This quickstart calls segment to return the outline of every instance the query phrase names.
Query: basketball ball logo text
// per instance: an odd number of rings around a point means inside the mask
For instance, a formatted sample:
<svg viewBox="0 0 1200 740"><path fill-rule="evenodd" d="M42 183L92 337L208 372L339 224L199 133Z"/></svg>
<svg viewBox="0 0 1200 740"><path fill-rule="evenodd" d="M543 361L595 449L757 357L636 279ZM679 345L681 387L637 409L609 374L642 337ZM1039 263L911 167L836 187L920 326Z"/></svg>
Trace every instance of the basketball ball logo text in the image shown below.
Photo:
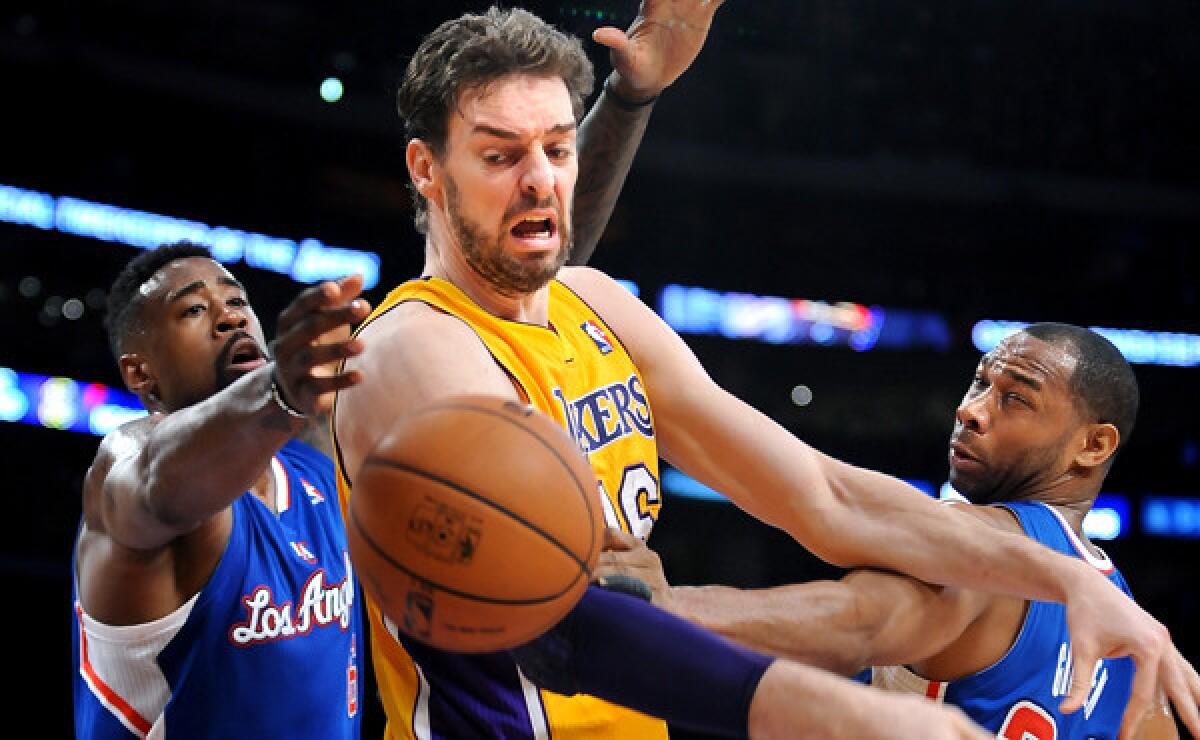
<svg viewBox="0 0 1200 740"><path fill-rule="evenodd" d="M410 542L427 555L445 562L463 564L470 562L478 546L482 524L480 520L432 498L426 498L414 511L409 521L407 534Z"/></svg>

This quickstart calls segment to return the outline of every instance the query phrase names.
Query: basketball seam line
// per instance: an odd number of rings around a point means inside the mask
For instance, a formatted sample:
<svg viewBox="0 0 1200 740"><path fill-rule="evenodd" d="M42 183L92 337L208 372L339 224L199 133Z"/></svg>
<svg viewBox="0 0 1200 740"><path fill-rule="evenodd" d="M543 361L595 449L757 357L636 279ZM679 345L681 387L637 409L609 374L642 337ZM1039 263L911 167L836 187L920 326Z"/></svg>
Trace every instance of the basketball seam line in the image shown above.
<svg viewBox="0 0 1200 740"><path fill-rule="evenodd" d="M420 414L433 413L441 409L451 408L461 410L467 410L495 417L532 437L556 458L576 485L577 491L583 501L589 521L590 541L588 550L589 554L595 546L592 508L587 505L587 491L585 486L581 484L568 463L559 453L538 434L506 415L491 409L465 403L457 403L452 401L437 407L427 407L416 411L413 415ZM495 507L526 524L561 548L566 549L551 536L502 507ZM570 551L566 550L570 556L578 562L590 576L585 564L579 561ZM363 466L372 459L391 463L385 459L369 455ZM449 481L443 481L457 489L458 485ZM600 495L598 491L593 488L593 494ZM439 480L443 480L431 474L430 477ZM559 428L566 435L567 430ZM530 408L537 409L530 404Z"/></svg>
<svg viewBox="0 0 1200 740"><path fill-rule="evenodd" d="M351 507L350 514L354 525L368 545L383 559L396 568L422 583L461 598L487 603L503 605L536 605L554 601L572 589L579 578L581 570L565 588L559 592L541 597L528 599L507 599L484 596L455 589L417 573L396 560L373 539L368 531L360 522L356 511Z"/></svg>
<svg viewBox="0 0 1200 740"><path fill-rule="evenodd" d="M419 469L406 464L379 457L368 457L364 465L372 462L423 477L437 482L490 507L523 525L540 536L560 550L578 565L582 571L590 575L586 563L582 560L565 545L537 525L504 506L486 498L468 488L436 474Z"/></svg>

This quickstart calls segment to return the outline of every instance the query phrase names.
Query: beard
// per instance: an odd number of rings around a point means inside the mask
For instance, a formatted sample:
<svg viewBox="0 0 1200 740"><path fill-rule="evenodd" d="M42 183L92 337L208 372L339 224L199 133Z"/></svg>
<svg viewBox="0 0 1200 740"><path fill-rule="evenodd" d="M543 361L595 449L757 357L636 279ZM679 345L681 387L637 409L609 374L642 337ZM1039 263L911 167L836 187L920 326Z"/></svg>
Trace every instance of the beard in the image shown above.
<svg viewBox="0 0 1200 740"><path fill-rule="evenodd" d="M1022 451L1009 462L988 461L981 471L971 474L960 473L952 466L949 476L949 481L953 488L974 504L986 505L1024 500L1028 491L1032 490L1040 479L1053 470L1067 442L1065 437L1057 445Z"/></svg>
<svg viewBox="0 0 1200 740"><path fill-rule="evenodd" d="M557 224L560 240L559 250L549 259L523 260L506 253L503 247L503 233L490 240L479 225L466 218L461 212L459 192L453 180L447 179L447 214L450 226L463 252L466 262L472 269L501 294L512 297L536 292L556 276L569 257L571 246L570 223L552 195L541 202L525 197L504 216L502 222L506 222L516 214L536 208L554 207L558 215Z"/></svg>

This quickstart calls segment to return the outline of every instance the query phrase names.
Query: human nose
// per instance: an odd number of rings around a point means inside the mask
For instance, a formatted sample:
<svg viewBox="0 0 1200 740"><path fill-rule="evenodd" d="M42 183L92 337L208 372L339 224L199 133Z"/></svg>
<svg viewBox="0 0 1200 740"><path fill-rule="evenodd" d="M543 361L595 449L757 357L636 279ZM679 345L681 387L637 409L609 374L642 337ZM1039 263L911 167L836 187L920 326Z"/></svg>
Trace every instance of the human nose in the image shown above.
<svg viewBox="0 0 1200 740"><path fill-rule="evenodd" d="M541 148L537 147L528 159L529 164L522 176L521 186L523 191L535 200L540 202L553 192L555 180L554 169L549 159Z"/></svg>
<svg viewBox="0 0 1200 740"><path fill-rule="evenodd" d="M232 306L226 305L217 318L215 329L218 334L223 334L235 330L244 329L248 324L248 317L245 307L241 306Z"/></svg>
<svg viewBox="0 0 1200 740"><path fill-rule="evenodd" d="M956 417L960 424L977 433L983 433L988 429L990 420L987 407L988 390L978 393L968 392L956 410Z"/></svg>

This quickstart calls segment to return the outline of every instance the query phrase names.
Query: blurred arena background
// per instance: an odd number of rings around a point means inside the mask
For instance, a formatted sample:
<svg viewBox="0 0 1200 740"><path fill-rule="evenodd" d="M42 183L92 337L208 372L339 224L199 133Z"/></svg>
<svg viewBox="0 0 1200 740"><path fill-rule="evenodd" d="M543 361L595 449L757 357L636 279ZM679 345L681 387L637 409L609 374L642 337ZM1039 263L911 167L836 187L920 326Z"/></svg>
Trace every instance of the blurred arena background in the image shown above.
<svg viewBox="0 0 1200 740"><path fill-rule="evenodd" d="M1116 464L1092 529L1125 573L1141 603L1163 620L1192 662L1200 661L1194 560L1200 552L1200 254L1200 117L1196 112L1200 58L1200 5L1192 0L914 0L729 0L698 63L658 103L645 143L593 264L624 280L681 331L719 382L822 450L912 480L935 494L946 476L946 441L955 408L980 354L1017 321L1058 320L1106 328L1136 364L1144 404L1133 440ZM15 1L0 11L3 145L0 149L0 414L9 525L0 545L0 571L16 600L5 615L19 687L5 734L19 726L46 738L70 735L69 566L81 481L102 432L130 414L101 326L104 291L122 264L142 248L185 236L212 244L247 285L270 336L276 314L303 282L357 268L373 274L372 301L421 268L421 242L412 228L393 84L417 39L440 21L486 2L313 2L309 0L111 0L101 3ZM674 582L759 586L836 575L780 533L755 522L674 471L663 471L666 512L652 539ZM518 2L585 39L597 25L628 25L637 2ZM587 40L602 79L608 56ZM368 713L365 736L377 738L379 715Z"/></svg>

